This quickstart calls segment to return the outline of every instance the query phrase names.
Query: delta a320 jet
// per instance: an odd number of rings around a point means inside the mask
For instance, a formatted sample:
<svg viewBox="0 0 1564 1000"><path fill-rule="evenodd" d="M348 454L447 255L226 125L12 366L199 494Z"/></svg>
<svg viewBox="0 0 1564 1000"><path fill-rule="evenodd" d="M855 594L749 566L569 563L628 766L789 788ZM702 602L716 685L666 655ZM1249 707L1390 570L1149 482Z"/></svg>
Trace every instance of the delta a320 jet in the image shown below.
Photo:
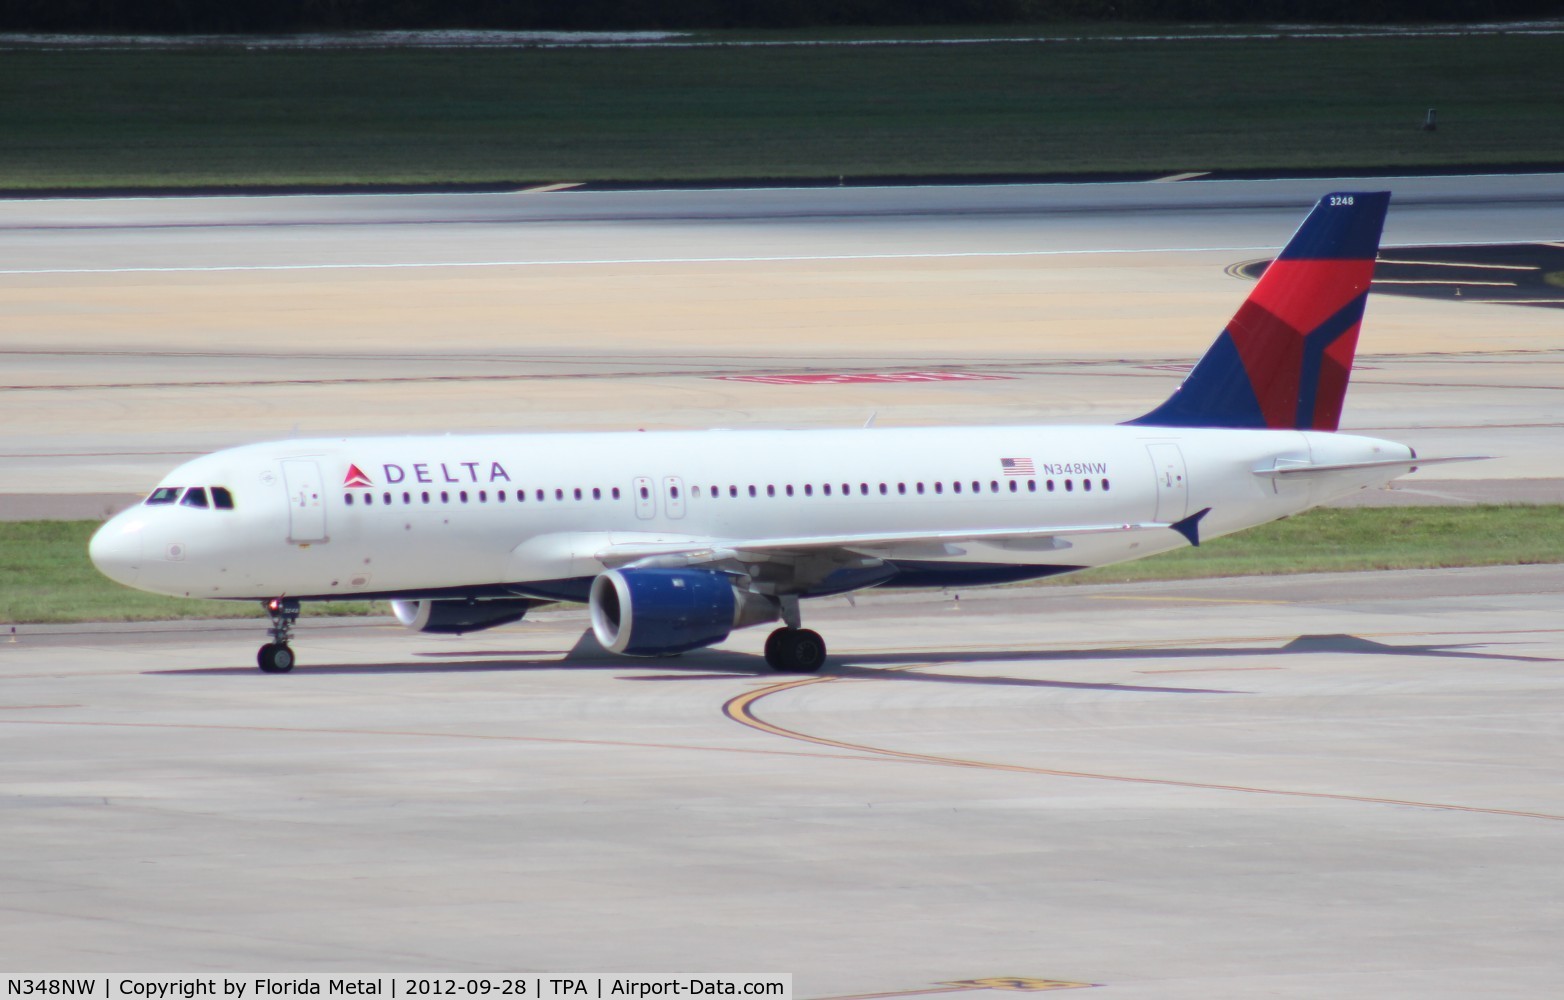
<svg viewBox="0 0 1564 1000"><path fill-rule="evenodd" d="M1419 461L1405 444L1336 433L1390 194L1340 193L1323 197L1174 395L1145 415L1120 425L412 436L279 441L223 450L178 466L143 502L108 521L90 542L91 559L104 574L128 586L175 596L265 603L272 639L257 652L261 670L286 673L296 662L289 641L302 602L386 599L401 622L417 631L462 633L511 623L542 602L584 601L598 642L615 654L661 657L719 643L739 629L780 621L765 643L765 659L777 671L812 672L826 661L825 641L801 623L801 601L873 587L966 587L1033 579L1148 556L1270 521L1410 472Z"/></svg>

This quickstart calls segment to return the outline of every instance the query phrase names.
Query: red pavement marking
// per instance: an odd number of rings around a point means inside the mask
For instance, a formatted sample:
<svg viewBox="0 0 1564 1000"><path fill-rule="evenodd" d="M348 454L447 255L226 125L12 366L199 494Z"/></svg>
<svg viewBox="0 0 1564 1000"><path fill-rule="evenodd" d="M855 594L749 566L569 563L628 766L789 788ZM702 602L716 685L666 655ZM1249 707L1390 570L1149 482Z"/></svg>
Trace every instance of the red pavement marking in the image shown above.
<svg viewBox="0 0 1564 1000"><path fill-rule="evenodd" d="M954 381L1011 380L1016 376L941 371L933 372L861 373L823 373L727 376L713 376L718 380L740 381L783 385L878 383L912 383Z"/></svg>

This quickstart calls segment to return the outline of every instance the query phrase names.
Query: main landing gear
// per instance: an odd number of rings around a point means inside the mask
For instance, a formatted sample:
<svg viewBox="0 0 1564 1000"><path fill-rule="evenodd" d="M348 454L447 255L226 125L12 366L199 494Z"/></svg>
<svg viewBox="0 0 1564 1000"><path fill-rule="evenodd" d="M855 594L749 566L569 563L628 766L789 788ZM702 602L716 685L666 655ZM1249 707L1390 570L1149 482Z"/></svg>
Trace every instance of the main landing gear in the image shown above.
<svg viewBox="0 0 1564 1000"><path fill-rule="evenodd" d="M822 637L814 631L802 628L798 596L787 595L780 598L781 613L785 626L772 632L765 641L764 654L767 663L774 671L786 673L815 673L823 666L826 656L826 646Z"/></svg>
<svg viewBox="0 0 1564 1000"><path fill-rule="evenodd" d="M766 661L775 671L785 673L815 673L823 666L826 655L826 648L823 638L817 633L808 629L785 627L774 630L766 640L764 653Z"/></svg>
<svg viewBox="0 0 1564 1000"><path fill-rule="evenodd" d="M264 673L285 673L291 671L295 664L294 654L288 643L294 626L300 613L299 601L277 598L264 603L271 622L269 633L274 641L260 647L257 654L257 664Z"/></svg>

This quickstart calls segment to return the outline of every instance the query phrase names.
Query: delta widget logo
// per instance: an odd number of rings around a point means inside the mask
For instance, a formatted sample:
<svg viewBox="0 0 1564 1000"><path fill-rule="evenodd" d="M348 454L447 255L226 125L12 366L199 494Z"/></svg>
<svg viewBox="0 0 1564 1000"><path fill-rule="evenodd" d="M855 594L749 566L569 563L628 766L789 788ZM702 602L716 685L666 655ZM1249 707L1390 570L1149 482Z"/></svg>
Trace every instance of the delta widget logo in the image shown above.
<svg viewBox="0 0 1564 1000"><path fill-rule="evenodd" d="M374 485L371 479L355 464L350 464L343 482L343 487L355 487L370 488Z"/></svg>

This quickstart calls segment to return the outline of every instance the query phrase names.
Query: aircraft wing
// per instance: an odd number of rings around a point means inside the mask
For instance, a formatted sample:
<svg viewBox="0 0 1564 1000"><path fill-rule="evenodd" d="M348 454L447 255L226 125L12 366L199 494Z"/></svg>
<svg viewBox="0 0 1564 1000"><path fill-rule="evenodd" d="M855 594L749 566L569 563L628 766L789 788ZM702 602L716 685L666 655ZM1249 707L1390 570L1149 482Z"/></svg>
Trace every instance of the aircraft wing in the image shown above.
<svg viewBox="0 0 1564 1000"><path fill-rule="evenodd" d="M597 559L610 568L691 566L729 561L769 561L829 554L874 558L915 558L957 554L960 543L995 543L1020 551L1044 551L1067 548L1069 538L1078 536L1174 529L1189 538L1205 511L1183 521L1039 526L1034 528L816 535L767 538L626 542L613 544L597 552Z"/></svg>

